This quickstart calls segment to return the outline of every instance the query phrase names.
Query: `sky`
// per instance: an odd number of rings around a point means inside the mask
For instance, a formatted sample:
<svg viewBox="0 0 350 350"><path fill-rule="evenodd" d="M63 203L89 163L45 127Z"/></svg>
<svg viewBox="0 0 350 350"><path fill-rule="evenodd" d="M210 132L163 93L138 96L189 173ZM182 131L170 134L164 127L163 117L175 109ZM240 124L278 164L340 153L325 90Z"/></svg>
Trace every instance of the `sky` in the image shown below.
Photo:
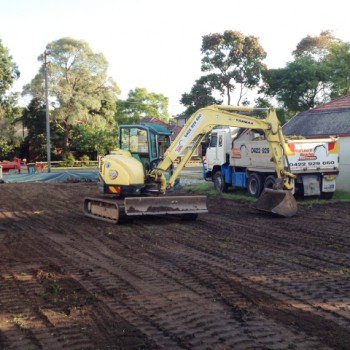
<svg viewBox="0 0 350 350"><path fill-rule="evenodd" d="M300 40L308 35L316 36L325 30L331 30L334 36L346 42L350 42L349 12L344 9L344 0L264 0L95 0L0 0L0 38L20 70L21 77L13 86L13 91L21 91L23 86L31 81L39 70L40 64L36 58L45 50L47 43L66 37L87 42L94 53L103 53L109 64L108 74L114 80L122 91L120 98L126 99L129 91L138 87L145 88L150 92L166 95L169 100L169 114L173 116L182 112L186 109L180 102L182 94L190 91L196 80L203 74L200 69L202 55L200 50L203 36L213 33L222 33L226 30L240 31L244 36L256 36L268 55L264 63L270 68L283 68L292 58L291 54ZM232 105L236 101L233 94ZM252 102L254 97L248 95Z"/></svg>

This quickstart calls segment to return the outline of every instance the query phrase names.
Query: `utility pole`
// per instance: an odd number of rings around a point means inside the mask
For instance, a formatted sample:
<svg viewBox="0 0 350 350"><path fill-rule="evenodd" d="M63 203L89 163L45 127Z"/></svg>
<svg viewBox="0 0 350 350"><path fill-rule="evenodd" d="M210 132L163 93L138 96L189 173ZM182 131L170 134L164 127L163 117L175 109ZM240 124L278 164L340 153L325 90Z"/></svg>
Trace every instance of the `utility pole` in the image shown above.
<svg viewBox="0 0 350 350"><path fill-rule="evenodd" d="M48 173L52 172L51 171L51 160L50 131L50 125L49 106L48 85L48 64L47 59L48 53L45 49L44 55L45 75L45 88L46 108L46 125L47 145L47 157Z"/></svg>

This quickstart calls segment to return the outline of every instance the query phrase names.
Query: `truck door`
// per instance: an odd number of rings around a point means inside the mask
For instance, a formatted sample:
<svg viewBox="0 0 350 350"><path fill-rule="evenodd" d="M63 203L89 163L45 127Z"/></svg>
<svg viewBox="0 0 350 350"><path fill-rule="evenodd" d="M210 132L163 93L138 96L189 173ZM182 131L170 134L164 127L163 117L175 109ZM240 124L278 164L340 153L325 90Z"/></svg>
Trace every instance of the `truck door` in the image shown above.
<svg viewBox="0 0 350 350"><path fill-rule="evenodd" d="M212 170L215 165L219 165L220 166L226 162L226 138L227 134L228 133L223 130L217 130L211 134L209 145L207 149L206 155L208 170Z"/></svg>

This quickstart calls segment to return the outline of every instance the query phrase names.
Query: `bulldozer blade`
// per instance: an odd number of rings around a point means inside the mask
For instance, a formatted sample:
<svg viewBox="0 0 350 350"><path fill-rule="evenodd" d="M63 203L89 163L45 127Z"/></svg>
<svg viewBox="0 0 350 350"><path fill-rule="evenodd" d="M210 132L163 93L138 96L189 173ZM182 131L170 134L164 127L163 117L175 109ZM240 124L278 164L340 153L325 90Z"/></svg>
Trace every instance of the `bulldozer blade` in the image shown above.
<svg viewBox="0 0 350 350"><path fill-rule="evenodd" d="M149 215L172 214L178 214L182 215L203 213L207 213L208 211L206 202L207 198L206 196L170 196L164 197L160 196L158 197L133 197L125 198L124 205L126 215Z"/></svg>
<svg viewBox="0 0 350 350"><path fill-rule="evenodd" d="M262 211L268 212L284 217L290 217L294 216L297 212L297 203L291 191L285 190L275 190L265 188L261 195L257 201L250 206L253 208Z"/></svg>

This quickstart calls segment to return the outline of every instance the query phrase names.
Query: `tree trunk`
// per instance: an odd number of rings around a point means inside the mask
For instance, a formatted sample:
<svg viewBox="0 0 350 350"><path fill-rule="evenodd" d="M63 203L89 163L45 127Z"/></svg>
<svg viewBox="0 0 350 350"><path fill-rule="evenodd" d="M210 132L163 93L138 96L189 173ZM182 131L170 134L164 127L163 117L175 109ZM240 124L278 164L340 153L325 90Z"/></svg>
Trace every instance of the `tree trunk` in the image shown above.
<svg viewBox="0 0 350 350"><path fill-rule="evenodd" d="M229 102L227 102L229 106L231 104L231 100L229 87L227 87L227 100Z"/></svg>
<svg viewBox="0 0 350 350"><path fill-rule="evenodd" d="M64 131L63 140L63 154L67 154L70 150L69 138L69 134L70 130L68 126L67 125Z"/></svg>

